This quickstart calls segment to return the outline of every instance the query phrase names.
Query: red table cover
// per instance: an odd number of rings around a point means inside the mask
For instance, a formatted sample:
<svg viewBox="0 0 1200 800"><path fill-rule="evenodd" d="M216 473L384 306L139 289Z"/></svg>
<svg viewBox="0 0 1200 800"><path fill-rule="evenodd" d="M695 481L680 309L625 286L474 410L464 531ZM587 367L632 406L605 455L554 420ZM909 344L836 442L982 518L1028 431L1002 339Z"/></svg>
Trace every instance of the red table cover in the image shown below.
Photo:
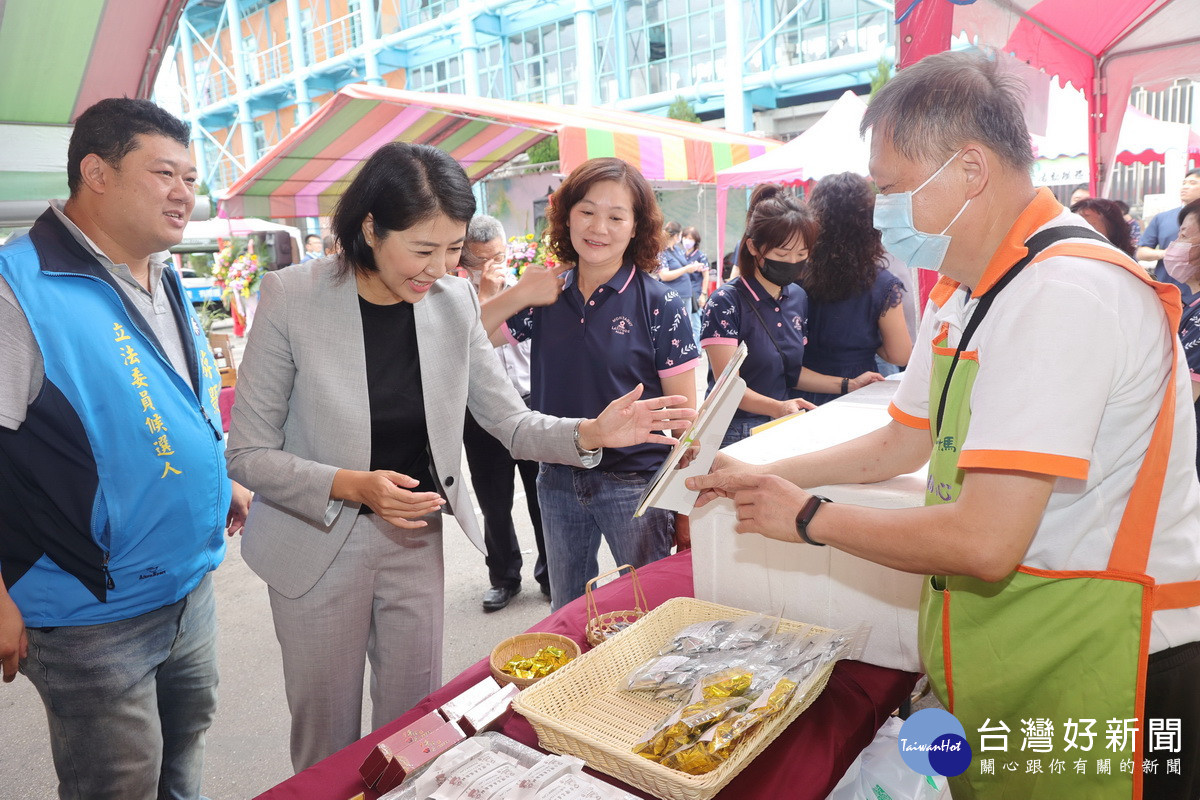
<svg viewBox="0 0 1200 800"><path fill-rule="evenodd" d="M838 662L826 687L810 707L716 796L728 800L788 798L792 800L823 800L888 717L910 693L918 675L854 661ZM272 800L349 800L365 790L367 800L375 800L379 794L364 787L357 768L376 743L490 675L487 658L468 668L396 720L258 796ZM637 570L648 604L653 608L673 597L693 596L691 552L686 551ZM562 634L579 642L585 652L588 648L584 634L587 617L585 598L579 598L529 629ZM610 583L595 592L600 611L632 607L632 594L627 576ZM526 719L515 713L499 732L528 745L537 747L537 737ZM653 796L624 785L616 779L589 769L590 773L646 799Z"/></svg>
<svg viewBox="0 0 1200 800"><path fill-rule="evenodd" d="M235 387L222 387L219 392L218 403L222 421L222 428L227 434L230 429L231 419L231 412L235 399Z"/></svg>

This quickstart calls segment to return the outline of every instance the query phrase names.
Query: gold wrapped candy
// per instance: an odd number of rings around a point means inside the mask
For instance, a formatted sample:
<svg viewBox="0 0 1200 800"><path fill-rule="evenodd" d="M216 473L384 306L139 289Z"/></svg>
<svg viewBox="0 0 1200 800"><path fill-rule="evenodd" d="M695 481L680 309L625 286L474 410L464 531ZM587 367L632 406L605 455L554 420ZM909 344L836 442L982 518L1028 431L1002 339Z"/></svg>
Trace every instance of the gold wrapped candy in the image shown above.
<svg viewBox="0 0 1200 800"><path fill-rule="evenodd" d="M660 761L664 756L690 744L709 727L746 704L747 698L723 698L715 697L702 699L677 711L668 717L632 748L633 752L651 760Z"/></svg>
<svg viewBox="0 0 1200 800"><path fill-rule="evenodd" d="M674 737L671 742L663 742L666 755L657 757L643 753L646 757L658 760L665 766L693 775L707 774L728 758L734 748L755 725L783 711L798 684L787 678L779 678L768 691L743 713L727 707L722 710L715 725L708 726L694 743ZM699 707L708 703L708 710L697 709L690 716L685 712L682 719L694 723L729 701L707 701L701 700L688 708ZM702 729L700 725L692 725L692 732ZM679 746L672 750L670 745L679 741ZM678 726L688 727L681 721Z"/></svg>
<svg viewBox="0 0 1200 800"><path fill-rule="evenodd" d="M691 728L681 722L677 721L651 734L648 738L634 745L633 752L651 760L658 761L666 754L686 744L691 739Z"/></svg>
<svg viewBox="0 0 1200 800"><path fill-rule="evenodd" d="M695 775L707 774L720 765L725 757L716 757L709 752L703 742L698 742L690 746L679 749L662 759L660 763L669 768Z"/></svg>
<svg viewBox="0 0 1200 800"><path fill-rule="evenodd" d="M523 679L534 679L543 677L553 672L567 663L570 659L562 649L551 645L543 648L531 657L519 656L508 661L500 670L506 674Z"/></svg>
<svg viewBox="0 0 1200 800"><path fill-rule="evenodd" d="M704 679L700 686L703 698L725 698L745 695L752 685L754 676L752 672L742 669L729 668L716 673Z"/></svg>

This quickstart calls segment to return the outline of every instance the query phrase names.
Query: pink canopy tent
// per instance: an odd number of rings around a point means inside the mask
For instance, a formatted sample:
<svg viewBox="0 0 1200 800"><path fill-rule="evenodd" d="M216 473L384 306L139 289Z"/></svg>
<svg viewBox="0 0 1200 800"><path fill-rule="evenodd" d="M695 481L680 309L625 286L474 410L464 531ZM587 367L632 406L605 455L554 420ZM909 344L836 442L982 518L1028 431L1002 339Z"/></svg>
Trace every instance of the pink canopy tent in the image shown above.
<svg viewBox="0 0 1200 800"><path fill-rule="evenodd" d="M817 122L802 134L785 145L760 156L722 170L716 174L717 192L717 235L718 253L724 253L724 237L727 215L727 200L729 189L774 182L790 186L848 171L868 176L869 138L863 139L859 133L859 126L866 109L866 102L847 90Z"/></svg>
<svg viewBox="0 0 1200 800"><path fill-rule="evenodd" d="M1006 52L1084 91L1088 106L1088 143L1091 193L1099 196L1102 183L1118 151L1118 136L1133 85L1154 88L1183 77L1200 78L1200 26L1196 22L1195 0L904 0L896 6L901 69L930 54L949 49L951 35L964 34L971 41Z"/></svg>
<svg viewBox="0 0 1200 800"><path fill-rule="evenodd" d="M1161 162L1169 149L1184 152L1192 159L1200 159L1200 136L1189 125L1159 120L1130 105L1126 110L1117 139L1117 153L1113 161L1122 164ZM1045 136L1032 135L1035 156L1039 158L1057 158L1087 155L1087 101L1079 92L1069 89L1054 87L1050 94Z"/></svg>

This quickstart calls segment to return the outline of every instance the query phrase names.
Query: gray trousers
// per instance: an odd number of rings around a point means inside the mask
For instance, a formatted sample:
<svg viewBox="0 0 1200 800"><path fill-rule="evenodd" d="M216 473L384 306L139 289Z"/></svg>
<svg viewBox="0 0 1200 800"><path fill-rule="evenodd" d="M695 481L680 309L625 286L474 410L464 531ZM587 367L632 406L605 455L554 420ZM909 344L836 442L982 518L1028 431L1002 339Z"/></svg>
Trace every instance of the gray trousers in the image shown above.
<svg viewBox="0 0 1200 800"><path fill-rule="evenodd" d="M271 588L269 592L276 634L281 646L286 693L291 715L291 756L294 770L301 771L360 738L363 683L366 658L371 665L372 730L394 720L441 684L444 586L441 515L426 516L427 527L413 530L396 528L373 514L359 516L337 557L313 588L299 598L286 598Z"/></svg>

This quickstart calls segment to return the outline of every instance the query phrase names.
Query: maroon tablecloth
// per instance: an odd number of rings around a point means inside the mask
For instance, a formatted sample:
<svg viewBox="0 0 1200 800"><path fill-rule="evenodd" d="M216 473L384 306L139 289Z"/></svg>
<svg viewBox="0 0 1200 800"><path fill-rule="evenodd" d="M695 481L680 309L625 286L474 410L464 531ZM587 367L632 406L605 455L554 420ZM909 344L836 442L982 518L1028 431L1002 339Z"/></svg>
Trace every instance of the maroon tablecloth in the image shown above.
<svg viewBox="0 0 1200 800"><path fill-rule="evenodd" d="M235 399L235 387L221 387L218 398L218 403L221 416L223 431L228 432L230 428L231 416L231 412Z"/></svg>
<svg viewBox="0 0 1200 800"><path fill-rule="evenodd" d="M913 688L917 675L853 661L839 661L825 690L795 722L717 796L724 799L785 798L792 800L823 800L890 714ZM364 790L357 768L377 742L467 689L490 674L486 658L461 673L400 718L258 796L272 800L348 800ZM691 553L687 551L645 567L638 572L649 606L654 607L671 598L693 594ZM577 599L529 629L564 634L587 647L584 637L587 614L584 598ZM627 576L607 585L596 592L598 608L605 610L630 607L632 599ZM515 714L500 732L518 741L536 747L538 737L525 719ZM642 797L651 797L601 773L592 773ZM377 792L366 790L368 800L378 798Z"/></svg>

